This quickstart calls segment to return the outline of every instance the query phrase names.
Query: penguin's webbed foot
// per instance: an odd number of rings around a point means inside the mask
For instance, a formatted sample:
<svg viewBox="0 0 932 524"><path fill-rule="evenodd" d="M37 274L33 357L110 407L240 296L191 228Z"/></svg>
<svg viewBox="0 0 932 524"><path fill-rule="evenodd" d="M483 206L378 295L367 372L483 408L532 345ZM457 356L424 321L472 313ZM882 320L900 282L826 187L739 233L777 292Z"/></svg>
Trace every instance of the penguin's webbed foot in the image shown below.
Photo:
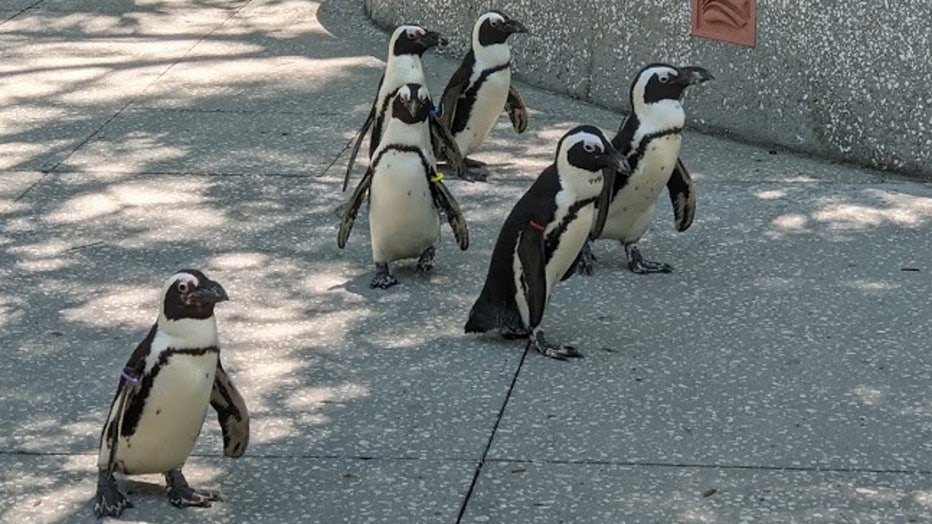
<svg viewBox="0 0 932 524"><path fill-rule="evenodd" d="M501 336L507 340L524 339L528 338L530 336L530 332L526 329L522 328L520 329L508 326L504 326L500 328L500 332Z"/></svg>
<svg viewBox="0 0 932 524"><path fill-rule="evenodd" d="M371 289L372 288L386 289L398 284L399 282L390 272L387 263L376 263L376 275L370 284Z"/></svg>
<svg viewBox="0 0 932 524"><path fill-rule="evenodd" d="M484 167L480 168L467 168L465 171L465 180L472 182L487 182L490 172Z"/></svg>
<svg viewBox="0 0 932 524"><path fill-rule="evenodd" d="M468 158L464 158L465 170L465 179L471 182L486 182L490 174L486 163Z"/></svg>
<svg viewBox="0 0 932 524"><path fill-rule="evenodd" d="M96 518L109 517L118 517L124 509L133 507L133 505L126 495L119 490L113 476L105 471L100 471L98 479L97 490L94 501L94 513Z"/></svg>
<svg viewBox="0 0 932 524"><path fill-rule="evenodd" d="M632 243L628 244L624 244L626 254L627 264L630 271L637 274L662 273L669 273L673 272L673 267L665 263L645 260L642 256L636 244Z"/></svg>
<svg viewBox="0 0 932 524"><path fill-rule="evenodd" d="M423 251L418 260L416 270L421 273L428 273L432 271L434 267L434 262L436 251L435 247L431 245Z"/></svg>
<svg viewBox="0 0 932 524"><path fill-rule="evenodd" d="M568 345L556 345L549 342L545 339L543 333L540 329L535 328L531 331L528 344L537 352L547 357L559 360L566 360L570 358L580 358L584 356L576 347Z"/></svg>
<svg viewBox="0 0 932 524"><path fill-rule="evenodd" d="M179 508L188 507L211 507L211 502L222 500L219 494L211 491L194 489L189 486L180 469L172 470L165 474L167 485L167 489L169 500L172 504Z"/></svg>
<svg viewBox="0 0 932 524"><path fill-rule="evenodd" d="M597 259L592 250L591 245L591 241L587 240L584 244L581 250L577 267L577 273L589 276L593 275L594 265Z"/></svg>

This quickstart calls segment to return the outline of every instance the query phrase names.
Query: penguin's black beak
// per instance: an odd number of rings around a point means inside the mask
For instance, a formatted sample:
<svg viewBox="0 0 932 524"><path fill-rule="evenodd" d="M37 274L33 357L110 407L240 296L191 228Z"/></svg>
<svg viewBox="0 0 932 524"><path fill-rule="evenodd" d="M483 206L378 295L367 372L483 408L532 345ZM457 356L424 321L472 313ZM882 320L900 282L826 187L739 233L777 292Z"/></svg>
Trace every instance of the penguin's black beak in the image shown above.
<svg viewBox="0 0 932 524"><path fill-rule="evenodd" d="M224 288L218 283L209 279L207 280L203 280L198 287L199 288L192 293L192 298L200 304L214 304L220 302L229 300L229 297Z"/></svg>
<svg viewBox="0 0 932 524"><path fill-rule="evenodd" d="M700 84L710 80L714 80L714 76L707 70L701 67L695 66L686 66L678 68L679 73L675 81L677 83L684 86L688 86Z"/></svg>
<svg viewBox="0 0 932 524"><path fill-rule="evenodd" d="M528 33L528 31L524 25L516 20L509 19L504 23L502 27L505 32L509 34L520 33Z"/></svg>
<svg viewBox="0 0 932 524"><path fill-rule="evenodd" d="M598 162L605 169L609 169L614 172L618 172L624 175L630 174L630 167L626 158L625 155L616 149L609 143L609 147L604 154L599 157Z"/></svg>
<svg viewBox="0 0 932 524"><path fill-rule="evenodd" d="M429 99L418 99L415 104L413 108L415 112L411 113L417 116L417 122L426 121L429 117L434 107L432 101Z"/></svg>
<svg viewBox="0 0 932 524"><path fill-rule="evenodd" d="M430 31L426 31L423 36L419 37L419 42L426 48L428 49L435 46L444 47L448 44L448 40L441 36L440 32Z"/></svg>
<svg viewBox="0 0 932 524"><path fill-rule="evenodd" d="M411 96L408 100L403 100L403 104L408 114L415 118L419 117L419 110L421 107L421 103L419 99L415 96Z"/></svg>
<svg viewBox="0 0 932 524"><path fill-rule="evenodd" d="M614 182L617 175L626 176L630 174L630 167L624 155L613 147L609 145L609 149L604 154L599 157L599 161L603 168L603 188L597 200L597 212L596 217L590 232L590 238L595 239L599 237L605 224L614 191Z"/></svg>

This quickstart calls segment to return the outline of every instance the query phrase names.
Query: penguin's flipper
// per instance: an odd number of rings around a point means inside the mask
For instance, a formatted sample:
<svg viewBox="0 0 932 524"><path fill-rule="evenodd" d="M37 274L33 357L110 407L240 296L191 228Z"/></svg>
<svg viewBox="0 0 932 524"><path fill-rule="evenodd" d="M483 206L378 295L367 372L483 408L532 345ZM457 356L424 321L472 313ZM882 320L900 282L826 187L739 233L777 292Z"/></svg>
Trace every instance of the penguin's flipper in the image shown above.
<svg viewBox="0 0 932 524"><path fill-rule="evenodd" d="M248 446L250 429L249 428L249 414L244 400L223 368L218 358L213 387L210 399L210 404L217 413L219 423L222 430L225 456L234 458L242 456Z"/></svg>
<svg viewBox="0 0 932 524"><path fill-rule="evenodd" d="M429 121L432 142L441 150L448 164L459 178L466 178L467 173L464 158L454 138L447 125L443 123L442 119L435 114L431 114Z"/></svg>
<svg viewBox="0 0 932 524"><path fill-rule="evenodd" d="M475 63L475 55L471 49L464 58L459 67L453 74L447 84L443 92L441 99L441 113L440 117L445 126L452 131L458 102L463 93L468 87L473 67Z"/></svg>
<svg viewBox="0 0 932 524"><path fill-rule="evenodd" d="M367 132L372 125L375 118L376 107L374 103L364 123L355 136L353 146L350 152L346 172L344 178L342 189L345 192L347 188L349 179L351 175L354 164L363 140Z"/></svg>
<svg viewBox="0 0 932 524"><path fill-rule="evenodd" d="M118 517L125 508L133 507L133 505L123 492L118 489L113 473L117 468L116 457L127 411L132 403L138 389L137 385L145 368L145 358L148 353L157 330L157 324L153 325L145 339L137 346L122 370L116 393L112 402L107 420L101 434L98 461L98 479L94 502L94 514L98 519L105 516ZM138 408L132 422L133 430L138 419Z"/></svg>
<svg viewBox="0 0 932 524"><path fill-rule="evenodd" d="M527 328L531 330L538 326L542 318L547 298L546 265L544 242L544 226L532 219L521 231L517 251L522 268L522 279L528 306L529 319Z"/></svg>
<svg viewBox="0 0 932 524"><path fill-rule="evenodd" d="M428 182L433 202L436 207L444 213L461 250L466 250L469 245L469 239L467 225L457 202L453 196L442 182L442 175L435 173L430 177Z"/></svg>
<svg viewBox="0 0 932 524"><path fill-rule="evenodd" d="M513 86L510 86L508 94L504 108L510 119L514 129L518 134L523 133L526 129L529 121L529 117L526 105L522 97Z"/></svg>
<svg viewBox="0 0 932 524"><path fill-rule="evenodd" d="M370 166L363 178L359 183L354 191L343 212L338 234L338 248L344 248L353 226L355 219L364 197L367 194L373 178L373 171Z"/></svg>
<svg viewBox="0 0 932 524"><path fill-rule="evenodd" d="M141 375L145 368L145 358L150 350L152 342L155 338L157 331L157 323L152 325L146 337L136 347L126 363L120 380L119 387L121 388L134 378L138 379Z"/></svg>
<svg viewBox="0 0 932 524"><path fill-rule="evenodd" d="M691 225L694 219L696 204L696 198L695 189L691 177L683 164L678 158L674 169L667 183L668 192L673 206L676 230L681 232L687 230Z"/></svg>
<svg viewBox="0 0 932 524"><path fill-rule="evenodd" d="M141 378L145 368L145 358L149 351L157 331L157 324L153 324L144 340L139 343L122 369L116 392L112 401L107 421L101 434L98 467L106 470L106 474L112 474L116 465L115 461L120 435L124 433L124 424L127 413L133 403L137 389L136 385ZM138 406L130 417L132 420L130 424L134 430L142 406Z"/></svg>

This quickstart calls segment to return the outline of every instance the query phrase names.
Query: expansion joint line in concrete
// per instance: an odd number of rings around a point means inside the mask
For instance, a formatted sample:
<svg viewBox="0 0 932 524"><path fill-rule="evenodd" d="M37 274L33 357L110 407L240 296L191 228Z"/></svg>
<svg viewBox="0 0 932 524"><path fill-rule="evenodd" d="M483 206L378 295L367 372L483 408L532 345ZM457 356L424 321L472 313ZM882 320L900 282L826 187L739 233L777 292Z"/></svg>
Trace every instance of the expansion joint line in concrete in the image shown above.
<svg viewBox="0 0 932 524"><path fill-rule="evenodd" d="M46 0L38 0L28 6L27 6L16 12L11 16L3 20L0 20L0 24L4 23L10 20L12 20L18 17L24 13L38 6Z"/></svg>
<svg viewBox="0 0 932 524"><path fill-rule="evenodd" d="M42 172L42 176L41 176L32 184L23 191L14 199L14 203L18 203L22 199L31 191L36 187L48 176L48 171Z"/></svg>
<svg viewBox="0 0 932 524"><path fill-rule="evenodd" d="M252 460L339 460L369 462L390 462L405 463L414 462L437 463L473 463L475 459L463 457L394 456L339 454L300 453L248 453L241 458ZM97 457L97 452L83 451L70 452L62 451L4 450L0 450L0 457ZM201 459L223 459L224 455L217 453L192 453L190 457Z"/></svg>
<svg viewBox="0 0 932 524"><path fill-rule="evenodd" d="M529 459L493 458L482 460L480 463L526 465L603 466L637 468L665 468L709 470L713 469L738 471L747 470L770 472L825 473L840 474L872 474L932 476L932 470L922 469L858 468L806 466L784 466L772 465L691 463L653 462L573 459ZM243 457L252 460L343 460L369 462L384 462L471 463L473 459L461 457L388 456L341 454L294 453L255 453ZM0 457L97 457L97 452L37 451L12 449L14 450L0 450ZM190 457L206 459L223 459L221 453L192 453Z"/></svg>
<svg viewBox="0 0 932 524"><path fill-rule="evenodd" d="M555 459L519 459L499 458L487 460L489 462L503 464L560 465L583 466L603 466L641 468L715 469L726 470L752 470L759 471L854 474L881 474L916 475L928 476L932 475L932 470L918 469L851 468L837 467L802 466L791 466L739 464L680 463L670 462L643 462L639 461L570 459L565 460Z"/></svg>
<svg viewBox="0 0 932 524"><path fill-rule="evenodd" d="M189 55L193 49L239 14L253 0L248 0L236 9L225 19L189 47L182 56L177 59L141 90L87 137L79 143L66 155L62 159L45 173L53 172L65 162L77 151L92 140L96 136L107 126L133 104L150 88L167 74L172 69Z"/></svg>
<svg viewBox="0 0 932 524"><path fill-rule="evenodd" d="M462 520L481 473L497 431L511 397L522 368L530 350L529 345L525 350L518 365L508 389L504 400L502 404L483 452L476 466L473 477L456 519L456 524L460 524Z"/></svg>

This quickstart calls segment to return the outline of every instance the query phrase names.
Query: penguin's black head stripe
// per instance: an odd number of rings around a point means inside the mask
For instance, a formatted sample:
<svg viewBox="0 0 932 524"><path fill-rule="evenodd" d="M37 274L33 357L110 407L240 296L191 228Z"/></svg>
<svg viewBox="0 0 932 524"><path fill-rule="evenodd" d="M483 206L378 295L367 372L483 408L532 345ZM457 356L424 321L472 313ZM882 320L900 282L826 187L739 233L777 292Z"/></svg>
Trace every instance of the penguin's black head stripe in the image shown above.
<svg viewBox="0 0 932 524"><path fill-rule="evenodd" d="M400 120L408 124L412 124L425 121L429 116L433 109L433 105L426 88L419 84L413 83L409 83L399 89L392 102L392 117Z"/></svg>
<svg viewBox="0 0 932 524"><path fill-rule="evenodd" d="M592 172L600 171L610 163L615 161L618 153L601 131L596 126L584 125L573 129L564 136L558 146L558 152L567 147L566 156L569 163L577 168ZM571 146L567 141L574 142Z"/></svg>
<svg viewBox="0 0 932 524"><path fill-rule="evenodd" d="M527 32L526 28L519 22L510 18L500 11L493 10L486 13L480 18L478 33L478 43L483 47L505 43L510 34Z"/></svg>
<svg viewBox="0 0 932 524"><path fill-rule="evenodd" d="M428 30L421 26L410 24L405 24L397 27L394 37L394 42L391 51L394 56L409 55L413 55L422 56L424 52L433 47L439 45L446 45L446 40L439 33Z"/></svg>
<svg viewBox="0 0 932 524"><path fill-rule="evenodd" d="M636 86L640 83L644 84L643 99L644 103L649 104L665 100L677 100L681 99L686 89L690 86L710 80L714 78L708 71L700 67L690 66L678 68L669 64L654 63L646 66L636 75L631 87L631 102L633 107Z"/></svg>
<svg viewBox="0 0 932 524"><path fill-rule="evenodd" d="M190 319L205 319L212 317L215 303L230 299L222 286L218 283L209 279L205 274L198 270L187 269L178 272L175 279L167 289L163 298L163 310L165 315L169 320Z"/></svg>

